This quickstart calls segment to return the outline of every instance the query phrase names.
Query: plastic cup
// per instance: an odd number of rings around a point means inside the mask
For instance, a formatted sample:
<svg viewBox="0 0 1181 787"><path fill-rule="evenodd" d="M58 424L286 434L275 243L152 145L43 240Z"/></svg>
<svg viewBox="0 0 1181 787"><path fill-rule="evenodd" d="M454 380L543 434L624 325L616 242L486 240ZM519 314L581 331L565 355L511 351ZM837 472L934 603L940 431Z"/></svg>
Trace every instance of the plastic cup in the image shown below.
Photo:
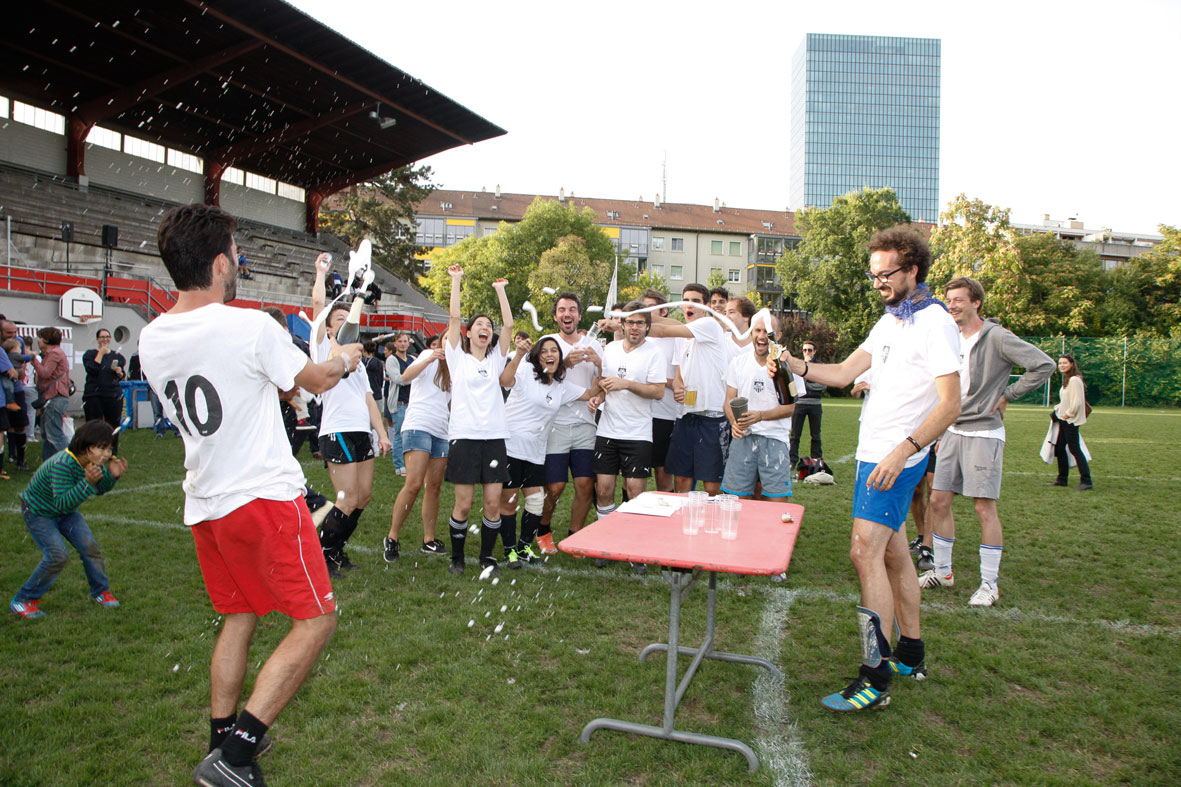
<svg viewBox="0 0 1181 787"><path fill-rule="evenodd" d="M724 500L720 502L721 516L721 535L724 540L736 540L738 533L738 526L741 504L738 500Z"/></svg>
<svg viewBox="0 0 1181 787"><path fill-rule="evenodd" d="M720 502L717 497L707 497L704 507L705 511L703 526L703 531L708 534L716 534L720 533Z"/></svg>
<svg viewBox="0 0 1181 787"><path fill-rule="evenodd" d="M697 535L701 530L704 523L705 504L708 494L702 491L690 491L688 495L688 501L682 508L683 533L690 535Z"/></svg>

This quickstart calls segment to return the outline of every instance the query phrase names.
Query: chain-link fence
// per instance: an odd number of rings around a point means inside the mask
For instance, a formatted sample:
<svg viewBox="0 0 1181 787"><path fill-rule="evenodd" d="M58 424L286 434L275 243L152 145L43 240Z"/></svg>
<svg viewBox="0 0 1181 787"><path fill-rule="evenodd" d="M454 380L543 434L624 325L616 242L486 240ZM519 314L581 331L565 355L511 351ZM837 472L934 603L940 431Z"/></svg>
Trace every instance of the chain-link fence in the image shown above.
<svg viewBox="0 0 1181 787"><path fill-rule="evenodd" d="M1120 337L1024 337L1055 359L1063 353L1073 355L1085 380L1087 400L1093 405L1158 407L1163 406L1181 406L1181 338ZM1061 384L1061 376L1056 370L1049 383L1028 394L1019 401L1024 404L1046 405L1057 402L1057 390Z"/></svg>

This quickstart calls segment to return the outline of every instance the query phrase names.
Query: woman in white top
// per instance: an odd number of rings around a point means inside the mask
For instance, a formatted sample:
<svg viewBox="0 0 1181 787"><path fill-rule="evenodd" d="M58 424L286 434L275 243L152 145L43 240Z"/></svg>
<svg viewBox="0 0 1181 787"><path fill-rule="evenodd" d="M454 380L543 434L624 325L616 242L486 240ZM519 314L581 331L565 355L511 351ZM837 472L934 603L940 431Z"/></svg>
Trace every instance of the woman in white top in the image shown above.
<svg viewBox="0 0 1181 787"><path fill-rule="evenodd" d="M1070 354L1062 354L1058 360L1058 368L1064 377L1060 391L1060 403L1055 407L1051 417L1059 428L1055 451L1058 467L1058 477L1049 484L1055 486L1067 486L1069 471L1069 461L1067 451L1074 457L1080 476L1079 491L1085 491L1093 488L1088 462L1080 446L1079 428L1087 419L1084 382L1075 360Z"/></svg>
<svg viewBox="0 0 1181 787"><path fill-rule="evenodd" d="M340 570L354 567L343 549L356 528L360 517L371 496L374 471L373 430L378 436L378 454L383 456L392 448L383 426L381 414L371 392L366 374L362 372L350 375L322 395L322 412L319 439L321 454L326 462L337 494L335 504L324 519L321 534L321 546L331 575L336 576ZM346 319L351 304L337 303L332 306L325 325L321 325L312 339L317 345L320 357L329 356L335 347L335 335ZM326 303L325 277L331 266L329 255L321 254L316 261L316 275L312 296L312 312L319 315Z"/></svg>
<svg viewBox="0 0 1181 787"><path fill-rule="evenodd" d="M499 504L502 486L509 479L505 443L508 433L501 385L514 325L512 314L505 292L506 279L498 279L491 284L497 293L503 324L495 347L493 322L489 316L480 313L469 318L465 337L461 328L460 303L461 267L453 264L448 270L451 280L448 329L445 342L446 360L451 378L452 397L449 429L450 451L444 478L453 484L455 501L449 525L452 550L450 572L463 574L467 523L477 482L483 486L483 516L481 530L480 567L497 570L492 553L500 526Z"/></svg>
<svg viewBox="0 0 1181 787"><path fill-rule="evenodd" d="M399 532L425 483L426 491L422 501L423 541L421 550L424 554L445 555L446 549L442 541L435 537L440 492L449 451L448 434L449 406L451 385L440 334L427 339L427 348L400 376L400 383L410 385L409 402L403 419L401 436L406 470L406 480L395 501L390 531L384 542L384 560L392 563L399 558Z"/></svg>
<svg viewBox="0 0 1181 787"><path fill-rule="evenodd" d="M560 343L552 336L543 337L535 347L528 335L516 338L516 350L501 376L502 386L511 389L505 405L510 436L506 442L509 478L501 493L501 532L508 568L522 567L522 562L537 563L541 558L530 548L543 512L544 496L546 444L552 423L561 407L570 402L590 399L592 391L564 381L566 371ZM521 520L520 540L516 540L516 520L519 497L525 510Z"/></svg>

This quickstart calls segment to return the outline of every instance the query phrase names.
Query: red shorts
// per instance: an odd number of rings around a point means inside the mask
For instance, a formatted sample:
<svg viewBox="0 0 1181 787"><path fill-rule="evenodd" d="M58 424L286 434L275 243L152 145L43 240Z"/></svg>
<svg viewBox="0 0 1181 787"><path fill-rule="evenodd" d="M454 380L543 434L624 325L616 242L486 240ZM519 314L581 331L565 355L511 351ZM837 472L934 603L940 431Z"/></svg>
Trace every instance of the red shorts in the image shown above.
<svg viewBox="0 0 1181 787"><path fill-rule="evenodd" d="M335 600L316 530L303 497L288 501L256 499L221 518L202 522L191 528L205 585L215 610L222 614L251 613L260 616L276 610L294 619L307 619L336 611Z"/></svg>

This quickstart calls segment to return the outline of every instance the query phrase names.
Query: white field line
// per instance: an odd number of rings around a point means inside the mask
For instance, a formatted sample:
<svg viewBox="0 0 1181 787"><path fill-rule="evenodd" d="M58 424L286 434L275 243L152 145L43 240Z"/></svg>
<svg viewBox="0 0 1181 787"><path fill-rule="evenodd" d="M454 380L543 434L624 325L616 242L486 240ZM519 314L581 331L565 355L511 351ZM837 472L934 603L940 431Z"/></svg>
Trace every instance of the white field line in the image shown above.
<svg viewBox="0 0 1181 787"><path fill-rule="evenodd" d="M844 464L849 462L855 458L855 453L850 453L839 458L833 461L832 464Z"/></svg>
<svg viewBox="0 0 1181 787"><path fill-rule="evenodd" d="M773 776L775 785L811 785L812 777L801 735L788 710L790 699L782 679L774 679L765 669L758 669L751 692L756 726L758 730L757 744L760 758ZM778 665L778 657L782 650L783 631L790 609L798 596L794 591L776 587L765 590L767 601L761 613L759 627L754 642L753 655L767 659Z"/></svg>
<svg viewBox="0 0 1181 787"><path fill-rule="evenodd" d="M120 485L103 495L103 497L135 492L151 489L173 486L180 486L184 479L176 479L176 480L160 482L135 486L124 486Z"/></svg>
<svg viewBox="0 0 1181 787"><path fill-rule="evenodd" d="M1098 479L1138 481L1147 482L1181 482L1181 477L1152 477L1119 475L1093 474ZM1050 474L1055 472L1055 465L1047 465L1048 470L1042 472L1020 471L1004 471L1004 475L1016 475L1029 476L1046 475L1048 478Z"/></svg>

